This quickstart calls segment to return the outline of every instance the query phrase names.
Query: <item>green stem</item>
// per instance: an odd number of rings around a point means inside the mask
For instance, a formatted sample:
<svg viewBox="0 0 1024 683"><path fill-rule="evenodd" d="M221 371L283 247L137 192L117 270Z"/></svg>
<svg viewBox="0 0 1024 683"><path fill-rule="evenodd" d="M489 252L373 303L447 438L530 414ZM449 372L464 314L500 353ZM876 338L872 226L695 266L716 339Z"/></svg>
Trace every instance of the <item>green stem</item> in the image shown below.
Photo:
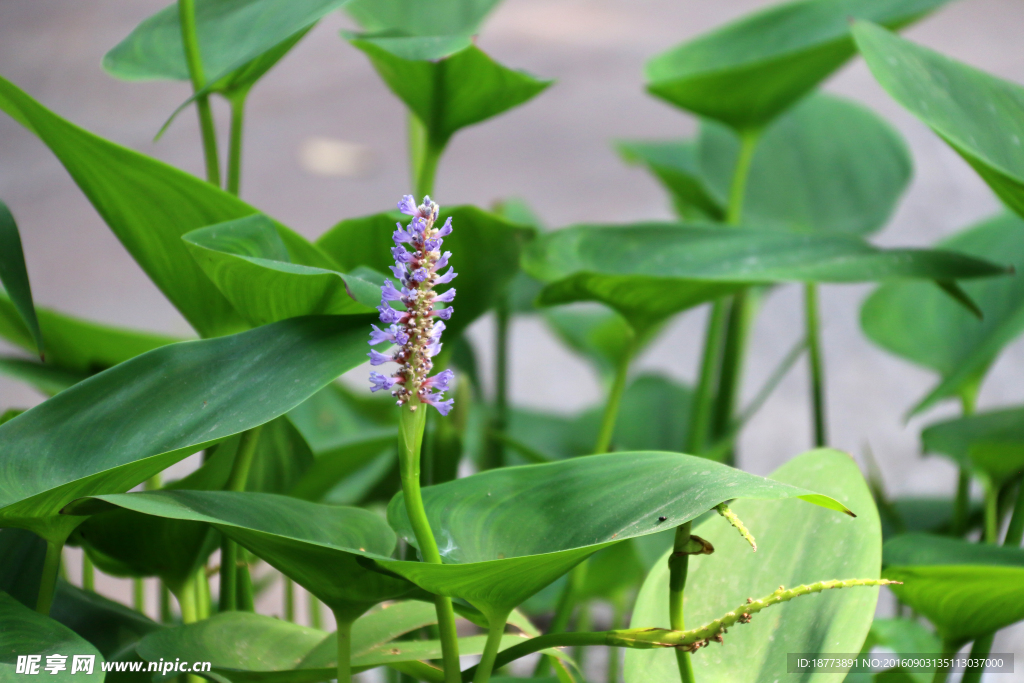
<svg viewBox="0 0 1024 683"><path fill-rule="evenodd" d="M352 679L351 652L352 630L352 622L337 619L336 641L337 645L337 683L351 683Z"/></svg>
<svg viewBox="0 0 1024 683"><path fill-rule="evenodd" d="M239 550L237 544L225 535L221 544L221 553L219 611L223 612L237 610L240 606L239 594L246 583L251 593L251 584L242 580L240 574L248 571L247 567L239 566ZM258 426L243 433L239 441L231 471L225 490L239 492L244 491L256 450L262 426ZM250 594L248 602L253 602Z"/></svg>
<svg viewBox="0 0 1024 683"><path fill-rule="evenodd" d="M677 527L675 537L673 552L669 559L670 575L669 598L670 626L673 631L685 631L684 606L684 592L688 571L688 561L689 555L685 553L690 540L691 522ZM694 683L694 675L689 652L681 648L676 648L676 655L677 663L682 683Z"/></svg>
<svg viewBox="0 0 1024 683"><path fill-rule="evenodd" d="M618 413L627 382L629 366L635 351L636 341L636 335L633 331L629 330L625 348L620 359L609 395L603 412L599 434L593 453L598 454L606 453L611 446Z"/></svg>
<svg viewBox="0 0 1024 683"><path fill-rule="evenodd" d="M415 195L418 200L425 195L432 194L438 165L446 144L432 140L428 130L416 115L408 113L409 129L409 146L411 171Z"/></svg>
<svg viewBox="0 0 1024 683"><path fill-rule="evenodd" d="M489 446L484 468L489 469L503 467L505 463L505 444L499 436L504 434L508 423L508 343L509 325L511 316L508 295L500 296L495 309L495 389L494 412L489 439Z"/></svg>
<svg viewBox="0 0 1024 683"><path fill-rule="evenodd" d="M201 620L209 618L212 614L212 602L209 581L205 565L202 565L197 571L197 612Z"/></svg>
<svg viewBox="0 0 1024 683"><path fill-rule="evenodd" d="M284 619L289 622L295 623L295 588L294 583L288 576L282 576L284 599Z"/></svg>
<svg viewBox="0 0 1024 683"><path fill-rule="evenodd" d="M588 563L584 561L576 566L569 572L566 583L563 588L556 606L553 619L548 629L549 634L563 633L567 630L576 606L576 599L579 591L585 582ZM543 656L536 663L532 676L536 678L546 675L551 664L551 657Z"/></svg>
<svg viewBox="0 0 1024 683"><path fill-rule="evenodd" d="M178 0L179 19L181 26L183 47L194 92L199 93L206 85L196 31L196 24L194 0ZM220 187L220 175L215 127L208 96L202 94L196 101L202 140L207 179L213 185Z"/></svg>
<svg viewBox="0 0 1024 683"><path fill-rule="evenodd" d="M310 593L308 596L308 601L309 623L310 627L318 629L322 628L321 611L321 603L317 597Z"/></svg>
<svg viewBox="0 0 1024 683"><path fill-rule="evenodd" d="M146 610L145 585L144 580L140 578L135 578L133 581L133 608L139 612L145 614Z"/></svg>
<svg viewBox="0 0 1024 683"><path fill-rule="evenodd" d="M232 95L229 99L231 118L227 171L227 192L239 197L240 192L241 170L245 109L248 92L247 88Z"/></svg>
<svg viewBox="0 0 1024 683"><path fill-rule="evenodd" d="M161 581L159 584L159 610L160 622L164 624L169 624L173 622L170 600L170 591L167 585Z"/></svg>
<svg viewBox="0 0 1024 683"><path fill-rule="evenodd" d="M95 570L91 558L84 547L82 550L82 589L89 591L95 591Z"/></svg>
<svg viewBox="0 0 1024 683"><path fill-rule="evenodd" d="M720 371L718 382L718 390L712 420L712 435L716 440L727 434L733 422L739 395L746 348L756 309L756 301L752 292L748 289L734 295L729 311ZM734 460L734 451L730 450L725 460L730 465Z"/></svg>
<svg viewBox="0 0 1024 683"><path fill-rule="evenodd" d="M943 640L941 658L944 660L948 660L954 656L959 648L953 643L947 640ZM932 683L946 683L950 668L947 662L947 665L936 668L932 681Z"/></svg>
<svg viewBox="0 0 1024 683"><path fill-rule="evenodd" d="M401 481L406 509L420 552L426 562L436 564L443 563L423 503L420 487L420 460L427 407L414 398L407 407L402 407L399 428L399 450ZM438 619L438 625L446 683L457 683L460 679L460 665L454 612L450 597L436 596L434 601Z"/></svg>
<svg viewBox="0 0 1024 683"><path fill-rule="evenodd" d="M1024 480L1022 480L1018 488L1016 501L1013 513L1004 540L1004 546L1019 547L1024 539Z"/></svg>
<svg viewBox="0 0 1024 683"><path fill-rule="evenodd" d="M182 622L185 624L196 623L199 619L198 598L197 594L198 588L197 580L198 574L194 574L185 582L177 596L181 612Z"/></svg>
<svg viewBox="0 0 1024 683"><path fill-rule="evenodd" d="M618 683L620 676L620 649L615 647L608 648L607 673L607 683ZM625 619L626 607L625 600L620 599L613 604L612 626L616 629L621 628Z"/></svg>
<svg viewBox="0 0 1024 683"><path fill-rule="evenodd" d="M760 136L760 129L750 129L740 134L741 147L734 170L730 188L729 200L726 215L726 223L735 226L741 222L747 182L752 161Z"/></svg>
<svg viewBox="0 0 1024 683"><path fill-rule="evenodd" d="M473 683L488 683L492 672L494 663L497 656L505 629L508 614L503 618L490 620L487 639L482 657L476 668L476 672L473 679Z"/></svg>
<svg viewBox="0 0 1024 683"><path fill-rule="evenodd" d="M698 385L693 401L689 421L690 426L687 442L686 452L692 454L701 454L708 445L712 412L716 390L715 380L720 368L722 348L725 332L727 306L722 299L713 303L707 326Z"/></svg>
<svg viewBox="0 0 1024 683"><path fill-rule="evenodd" d="M53 601L60 566L60 562L64 544L51 541L47 541L46 553L42 569L40 585L37 598L36 611L44 615L48 615Z"/></svg>
<svg viewBox="0 0 1024 683"><path fill-rule="evenodd" d="M237 545L225 536L222 538L221 551L220 580L220 590L218 606L219 613L237 610Z"/></svg>
<svg viewBox="0 0 1024 683"><path fill-rule="evenodd" d="M804 288L805 298L805 326L808 349L808 356L811 378L811 395L813 411L814 429L814 445L819 448L827 445L827 434L825 404L824 373L819 324L819 313L817 287L816 283L807 283Z"/></svg>
<svg viewBox="0 0 1024 683"><path fill-rule="evenodd" d="M975 640L972 646L969 657L972 659L984 659L989 656L994 640L994 633L990 633ZM968 666L965 670L960 683L980 683L985 666L975 667Z"/></svg>
<svg viewBox="0 0 1024 683"><path fill-rule="evenodd" d="M966 468L960 468L958 477L957 492L954 504L953 518L951 525L951 534L958 537L962 536L966 533L969 520L970 510L970 474Z"/></svg>
<svg viewBox="0 0 1024 683"><path fill-rule="evenodd" d="M998 544L999 538L998 489L998 487L988 477L984 477L983 481L985 505L985 513L984 542L991 544Z"/></svg>

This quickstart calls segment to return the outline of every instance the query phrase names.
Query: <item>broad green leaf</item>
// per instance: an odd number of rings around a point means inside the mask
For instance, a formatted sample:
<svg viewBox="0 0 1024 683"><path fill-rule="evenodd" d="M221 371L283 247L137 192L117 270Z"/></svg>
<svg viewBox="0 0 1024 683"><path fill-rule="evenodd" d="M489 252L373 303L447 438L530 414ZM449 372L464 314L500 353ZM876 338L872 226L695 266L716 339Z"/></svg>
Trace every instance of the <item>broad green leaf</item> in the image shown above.
<svg viewBox="0 0 1024 683"><path fill-rule="evenodd" d="M346 0L294 0L284 3L273 0L197 0L195 4L197 38L207 81L215 82L278 46L296 34L306 31L324 16L345 5ZM184 54L177 4L172 4L145 20L103 58L103 67L113 76L126 80L189 80L189 73Z"/></svg>
<svg viewBox="0 0 1024 683"><path fill-rule="evenodd" d="M849 31L850 18L866 19L894 28L905 26L944 4L949 0L800 0L773 6L710 32L650 59L645 68L648 91L674 105L739 129L758 129L807 94L854 55L855 47Z"/></svg>
<svg viewBox="0 0 1024 683"><path fill-rule="evenodd" d="M478 123L526 102L548 87L553 82L538 79L524 72L510 69L499 64L473 44L449 55L422 52L399 54L387 48L396 49L383 40L358 37L350 43L366 54L381 77L392 91L424 126L430 144L438 150L442 149L453 134L460 129Z"/></svg>
<svg viewBox="0 0 1024 683"><path fill-rule="evenodd" d="M67 627L92 644L107 661L118 660L132 654L135 644L146 635L165 628L143 614L91 591L85 591L61 579L58 583L50 617Z"/></svg>
<svg viewBox="0 0 1024 683"><path fill-rule="evenodd" d="M989 477L999 486L1024 469L1024 408L1011 408L980 413L931 425L922 431L921 438L925 452L939 453L950 457L962 467L983 473Z"/></svg>
<svg viewBox="0 0 1024 683"><path fill-rule="evenodd" d="M95 512L111 505L155 516L210 524L297 582L330 607L340 619L355 619L379 602L400 598L416 590L408 581L374 571L366 558L389 557L395 546L395 535L380 516L362 509L318 504L279 495L249 492L205 491L186 491L181 490L107 495L72 505L72 513Z"/></svg>
<svg viewBox="0 0 1024 683"><path fill-rule="evenodd" d="M653 339L660 330L656 329L647 330L641 339L634 341L635 335L628 322L617 313L602 306L574 306L544 311L545 322L566 345L590 361L602 378L610 383L618 367L628 355L632 357L640 353Z"/></svg>
<svg viewBox="0 0 1024 683"><path fill-rule="evenodd" d="M236 332L248 326L192 258L181 236L195 229L255 214L256 210L235 197L193 176L154 159L102 139L55 115L8 81L0 78L0 108L40 138L62 163L101 216L140 266L201 336L210 337ZM290 249L302 239L282 226L277 227ZM46 325L40 321L46 343Z"/></svg>
<svg viewBox="0 0 1024 683"><path fill-rule="evenodd" d="M374 32L393 31L412 36L447 36L477 33L484 20L500 0L352 0L345 7L345 11L356 20L363 29Z"/></svg>
<svg viewBox="0 0 1024 683"><path fill-rule="evenodd" d="M1024 549L974 543L959 539L921 534L909 534L892 538L884 547L884 576L904 584L890 586L899 599L929 619L943 638L960 643L991 633L1024 619Z"/></svg>
<svg viewBox="0 0 1024 683"><path fill-rule="evenodd" d="M342 373L364 362L366 317L346 316L293 319L225 338L179 343L153 350L82 382L0 426L3 457L0 461L0 526L26 527L51 540L60 542L82 519L57 515L67 503L82 496L126 491L184 457L287 412Z"/></svg>
<svg viewBox="0 0 1024 683"><path fill-rule="evenodd" d="M907 282L884 284L867 299L861 308L861 327L870 339L887 350L921 366L937 371L941 377L940 383L915 407L914 412L924 410L942 399L973 394L1002 349L1024 330L1024 278L1015 276L962 283L964 290L982 311L983 317L980 321L928 283ZM981 223L940 242L937 247L1010 264L1019 272L1024 268L1024 242L1020 239L1024 226L1024 220L1009 213Z"/></svg>
<svg viewBox="0 0 1024 683"><path fill-rule="evenodd" d="M329 257L310 244L306 244L306 254L291 253L273 221L264 215L259 214L189 232L184 239L195 260L242 317L255 326L304 315L371 313L379 302L383 276L372 274L365 275L340 273ZM309 252L316 252L316 259L304 259Z"/></svg>
<svg viewBox="0 0 1024 683"><path fill-rule="evenodd" d="M0 566L0 590L31 608L35 608L46 551L46 542L31 532L23 529L3 528L0 532L0 557L4 558Z"/></svg>
<svg viewBox="0 0 1024 683"><path fill-rule="evenodd" d="M458 291L454 304L454 312L447 324L446 340L456 336L490 308L518 270L521 247L533 234L532 228L511 223L496 215L470 206L442 207L438 221L452 217L453 233L444 239L442 251L451 251L450 263L459 276L451 283ZM408 222L408 217L393 212L342 221L318 239L316 244L346 272L352 272L361 266L386 274L394 263L391 251L396 221Z"/></svg>
<svg viewBox="0 0 1024 683"><path fill-rule="evenodd" d="M631 225L583 225L566 228L540 237L527 248L523 262L524 271L547 283L538 300L543 306L576 301L599 301L618 311L641 332L678 312L752 285L785 282L819 282L842 283L919 278L945 281L1005 274L1006 269L987 261L944 250L884 249L875 247L856 236L693 226L668 223L643 223Z"/></svg>
<svg viewBox="0 0 1024 683"><path fill-rule="evenodd" d="M895 498L884 508L880 508L883 526L883 534L886 539L899 534L911 532L923 532L939 534L950 534L955 506L955 499L940 497L908 497ZM970 510L968 528L972 529L980 525L983 519L983 511L980 502L975 501Z"/></svg>
<svg viewBox="0 0 1024 683"><path fill-rule="evenodd" d="M853 32L859 48L874 76L890 95L933 130L960 154L1011 209L1024 216L1024 87L996 77L898 37L879 27L863 21L854 25Z"/></svg>
<svg viewBox="0 0 1024 683"><path fill-rule="evenodd" d="M26 607L6 593L0 592L0 621L4 626L0 631L0 680L9 681L21 680L25 674L16 674L17 656L32 655L41 655L37 673L53 681L74 681L86 678L91 681L103 682L104 676L101 667L104 658L92 645L65 626ZM92 676L71 673L73 661L71 654L90 655L95 657ZM43 668L47 665L47 655L66 655L64 670L51 673Z"/></svg>
<svg viewBox="0 0 1024 683"><path fill-rule="evenodd" d="M650 534L690 521L725 500L742 497L775 500L796 497L837 511L847 509L832 498L749 474L704 459L672 453L634 452L577 458L553 463L498 469L423 489L424 504L446 565L378 559L377 564L412 581L429 592L467 600L491 619L499 618L590 555L618 541ZM417 545L399 493L388 507L388 521L409 544Z"/></svg>
<svg viewBox="0 0 1024 683"><path fill-rule="evenodd" d="M0 201L0 281L24 324L29 331L35 344L35 349L40 356L44 355L43 340L32 297L31 288L24 256L21 239L15 219L4 202Z"/></svg>
<svg viewBox="0 0 1024 683"><path fill-rule="evenodd" d="M167 336L105 325L70 316L45 308L36 308L46 352L46 367L55 371L76 375L83 379L84 375L101 371L149 351L180 340ZM16 309L10 299L0 293L0 337L30 352L34 348L31 334L18 315Z"/></svg>
<svg viewBox="0 0 1024 683"><path fill-rule="evenodd" d="M759 501L739 500L729 505L757 539L757 552L718 514L710 517L693 532L714 544L714 554L690 558L685 595L686 626L691 629L720 617L750 597L760 597L783 585L789 587L827 579L879 577L881 558L881 529L871 494L856 465L848 455L832 450L815 450L797 457L773 473L772 478L788 485L806 487L825 492L857 512L858 518L852 519L789 501L766 505ZM714 645L691 655L697 682L756 683L778 679L788 652L811 653L858 652L871 625L878 596L878 588L852 588L794 600L756 615L750 624L731 627L722 646ZM668 626L668 571L667 554L653 567L638 597L631 622L631 628ZM625 661L626 683L667 683L679 680L675 654L670 650L628 650ZM794 681L842 681L844 674L788 675Z"/></svg>
<svg viewBox="0 0 1024 683"><path fill-rule="evenodd" d="M744 222L753 227L782 227L796 230L864 234L876 231L886 223L910 178L912 166L908 150L900 135L876 114L848 100L820 93L808 97L765 129L751 162L744 200ZM620 143L619 148L626 160L646 165L670 192L678 214L688 220L723 220L740 144L739 138L727 127L705 119L696 140Z"/></svg>
<svg viewBox="0 0 1024 683"><path fill-rule="evenodd" d="M52 396L85 379L87 375L65 371L43 363L22 358L9 357L0 357L0 373L30 385L45 395Z"/></svg>

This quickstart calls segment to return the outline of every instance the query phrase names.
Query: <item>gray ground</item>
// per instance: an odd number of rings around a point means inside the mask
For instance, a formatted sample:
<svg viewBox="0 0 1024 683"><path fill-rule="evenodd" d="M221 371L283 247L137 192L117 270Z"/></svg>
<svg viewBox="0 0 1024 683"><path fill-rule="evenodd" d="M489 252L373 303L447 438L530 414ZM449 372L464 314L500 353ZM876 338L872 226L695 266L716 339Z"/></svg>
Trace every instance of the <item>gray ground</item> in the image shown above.
<svg viewBox="0 0 1024 683"><path fill-rule="evenodd" d="M622 165L608 143L615 138L661 138L691 133L691 119L643 94L640 69L648 56L766 3L752 0L507 0L486 25L479 44L503 62L559 81L546 93L520 109L457 136L442 164L435 197L444 203L474 202L483 205L512 194L527 199L552 227L580 221L623 221L670 216L663 192L643 172ZM343 17L326 19L255 91L251 98L243 197L308 236L315 237L341 218L384 210L408 190L403 110L360 54L337 37ZM158 145L152 135L188 93L184 84L124 84L106 76L99 65L103 53L167 0L116 1L0 0L0 72L58 113L94 132L197 173L202 170L193 115L182 116ZM189 327L136 266L44 146L7 117L0 117L0 194L19 219L36 297L41 304L105 322L186 335ZM868 287L825 287L823 301L832 443L859 457L869 443L893 492L949 491L955 474L943 461L920 459L917 437L921 426L953 410L948 406L904 425L902 414L934 383L934 377L874 348L858 330L858 309ZM917 165L914 183L890 225L876 241L886 245L926 245L998 209L990 192L952 151L890 99L857 60L828 82L827 89L862 101L892 121L908 139ZM962 0L910 30L909 37L1005 78L1024 83L1024 4L1014 0ZM588 368L557 345L539 322L525 319L514 326L512 392L516 402L563 412L595 402L599 388ZM801 365L782 385L744 434L741 465L764 474L810 445L805 370ZM752 345L746 393L749 397L801 333L798 290L786 287L771 296L759 319ZM691 379L696 363L701 328L699 312L679 319L646 354L639 365ZM981 407L1019 403L1024 347L1017 344L996 365L980 396ZM32 391L0 377L0 409L29 406L41 399ZM1024 629L1003 636L994 649L1024 653ZM489 339L490 322L483 320L473 332L482 343ZM121 593L122 585L112 580L100 585ZM1024 680L1020 673L990 680Z"/></svg>

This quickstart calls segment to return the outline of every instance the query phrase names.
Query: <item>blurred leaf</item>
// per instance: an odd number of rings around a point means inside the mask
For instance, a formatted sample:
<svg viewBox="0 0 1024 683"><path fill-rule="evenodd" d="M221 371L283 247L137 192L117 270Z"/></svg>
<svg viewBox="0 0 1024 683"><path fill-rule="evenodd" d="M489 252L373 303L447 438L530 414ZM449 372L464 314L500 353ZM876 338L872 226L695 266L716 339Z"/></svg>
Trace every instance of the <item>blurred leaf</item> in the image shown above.
<svg viewBox="0 0 1024 683"><path fill-rule="evenodd" d="M890 519L885 510L880 508L883 525L883 534L886 540L900 533L915 532L925 532L939 534L947 534L951 531L955 502L952 498L934 497L908 497L895 498L890 502L891 512L895 513L896 519ZM971 530L983 522L983 509L979 501L971 505L968 526Z"/></svg>
<svg viewBox="0 0 1024 683"><path fill-rule="evenodd" d="M996 77L898 37L879 27L863 21L855 24L853 30L858 46L874 76L890 95L931 128L963 157L1006 204L1019 214L1024 215L1024 87Z"/></svg>
<svg viewBox="0 0 1024 683"><path fill-rule="evenodd" d="M543 314L548 327L554 331L561 341L590 362L603 380L610 383L617 369L630 349L634 333L627 321L617 313L603 306L585 305L545 310ZM632 350L634 356L640 353L660 330L652 328L645 333Z"/></svg>
<svg viewBox="0 0 1024 683"><path fill-rule="evenodd" d="M883 648L901 657L919 657L926 654L939 655L943 652L941 643L937 636L918 621L900 618L884 619L875 618L861 651L864 656L869 655L874 648ZM933 676L930 672L910 672L898 667L894 667L878 673L851 673L844 679L844 683L882 683L901 680L900 676L904 676L908 682L931 683ZM884 673L887 678L878 678Z"/></svg>
<svg viewBox="0 0 1024 683"><path fill-rule="evenodd" d="M887 350L917 364L936 371L941 375L941 381L912 411L919 412L946 398L974 395L988 369L1004 347L1024 331L1024 278L1015 276L964 283L963 288L982 310L984 318L979 320L928 283L909 282L884 284L864 302L861 311L861 327L870 339ZM997 259L1012 266L1018 272L1024 269L1024 220L1009 213L985 221L940 242L937 247L981 258Z"/></svg>
<svg viewBox="0 0 1024 683"><path fill-rule="evenodd" d="M102 656L108 661L117 660L132 652L136 643L145 635L160 630L165 627L135 610L108 599L94 592L81 589L59 579L50 617L66 626L96 647Z"/></svg>
<svg viewBox="0 0 1024 683"><path fill-rule="evenodd" d="M27 383L45 395L50 396L54 395L85 379L88 375L69 372L35 361L14 357L0 357L0 373L17 380Z"/></svg>
<svg viewBox="0 0 1024 683"><path fill-rule="evenodd" d="M671 453L643 452L592 456L545 464L492 470L422 490L424 503L446 564L374 559L379 566L409 579L428 592L464 599L492 619L498 619L588 556L618 541L654 533L689 521L723 501L736 498L774 500L795 497L842 512L846 509L831 498L768 480L703 459ZM409 544L416 545L400 492L388 507L388 521Z"/></svg>
<svg viewBox="0 0 1024 683"><path fill-rule="evenodd" d="M38 673L46 676L48 680L61 682L79 680L82 676L72 674L72 657L65 658L65 670L52 673L43 669L47 663L47 655L68 655L72 654L91 655L95 657L92 679L102 683L104 676L102 669L103 657L91 644L63 625L26 607L6 593L0 592L0 621L5 625L0 631L0 680L9 681L21 680L23 674L15 673L18 656L31 655L42 655Z"/></svg>
<svg viewBox="0 0 1024 683"><path fill-rule="evenodd" d="M195 0L197 38L207 81L214 82L245 66L299 33L305 32L324 16L346 4L346 0L293 0L283 3L272 0ZM173 4L146 19L104 56L103 67L112 75L123 80L189 80L189 73L183 49L178 7Z"/></svg>
<svg viewBox="0 0 1024 683"><path fill-rule="evenodd" d="M29 331L35 344L35 349L40 357L44 355L43 340L32 297L31 288L24 256L21 239L15 219L4 202L0 201L0 280L20 318Z"/></svg>
<svg viewBox="0 0 1024 683"><path fill-rule="evenodd" d="M441 210L439 222L450 216L453 221L453 233L445 238L442 250L452 251L450 263L459 276L453 283L458 291L451 320L447 324L446 340L459 334L491 307L518 270L521 245L533 235L529 228L513 224L494 214L469 206L459 206ZM408 218L393 212L342 221L316 241L317 246L333 258L345 272L352 272L360 265L385 274L394 263L391 251L396 221Z"/></svg>
<svg viewBox="0 0 1024 683"><path fill-rule="evenodd" d="M478 48L470 44L449 55L445 54L450 46L438 52L432 42L424 46L420 44L431 39L404 39L398 47L392 38L377 39L361 36L351 40L351 44L366 54L381 77L392 91L409 109L425 127L430 145L440 151L457 130L488 119L531 99L549 86L553 81L540 80L523 72L509 69L499 64ZM412 50L408 41L416 41L417 48Z"/></svg>
<svg viewBox="0 0 1024 683"><path fill-rule="evenodd" d="M781 584L788 587L836 578L878 578L881 559L881 531L873 500L856 464L848 455L832 450L815 450L792 459L772 475L775 480L828 493L858 513L856 520L786 500L769 506L743 499L729 505L758 540L757 554L726 521L714 515L693 531L714 545L713 555L691 558L685 594L686 627L693 628L717 618L744 602L747 597L768 594ZM799 598L756 615L750 624L732 627L723 646L706 647L691 656L697 679L736 683L752 683L775 679L787 653L858 652L873 620L879 588L855 588ZM668 572L667 553L652 569L638 597L631 622L632 629L668 625ZM626 683L675 682L679 676L674 651L668 650L627 650L625 661ZM801 674L792 680L818 680L811 674Z"/></svg>
<svg viewBox="0 0 1024 683"><path fill-rule="evenodd" d="M355 273L348 275L339 272L331 259L311 244L305 244L305 253L290 253L274 222L262 213L190 232L183 237L195 260L239 313L251 324L260 325L302 315L372 313L380 300L381 275ZM302 258L311 252L315 252L314 258Z"/></svg>
<svg viewBox="0 0 1024 683"><path fill-rule="evenodd" d="M961 467L983 473L989 477L999 486L1021 472L1024 467L1024 408L1018 407L975 414L931 425L922 431L921 437L924 450L931 453L939 453L950 457Z"/></svg>
<svg viewBox="0 0 1024 683"><path fill-rule="evenodd" d="M960 539L922 534L909 534L892 538L884 547L884 577L904 582L890 587L899 599L929 619L942 637L959 644L998 630L1024 619L1024 553L1022 549L975 543Z"/></svg>
<svg viewBox="0 0 1024 683"><path fill-rule="evenodd" d="M171 464L218 441L264 423L288 411L341 374L363 362L367 320L361 316L297 318L225 338L175 344L151 351L86 380L0 426L0 442L4 443L4 457L0 462L0 525L29 528L51 541L60 541L83 520L58 514L67 503L81 496L128 490Z"/></svg>
<svg viewBox="0 0 1024 683"><path fill-rule="evenodd" d="M701 167L697 143L692 140L673 140L669 141L620 141L615 145L623 159L628 163L647 166L670 194L677 214L687 220L698 221L706 219L718 222L725 220L725 209L718 197L712 194Z"/></svg>
<svg viewBox="0 0 1024 683"><path fill-rule="evenodd" d="M399 598L415 591L415 587L404 580L373 571L367 558L389 557L395 548L395 535L380 516L363 509L317 504L279 495L249 492L179 490L107 495L81 501L72 506L72 514L91 513L114 506L154 516L212 524L220 531L308 590L333 610L339 619L355 619L379 602Z"/></svg>
<svg viewBox="0 0 1024 683"><path fill-rule="evenodd" d="M868 19L893 28L905 26L944 4L949 0L799 0L773 6L740 19L665 52L648 61L645 69L648 91L674 105L739 129L758 129L813 89L854 55L855 47L849 32L850 18Z"/></svg>
<svg viewBox="0 0 1024 683"><path fill-rule="evenodd" d="M352 0L345 7L345 11L357 21L362 28L368 31L380 31L391 30L413 36L442 36L476 33L489 12L498 4L499 0Z"/></svg>
<svg viewBox="0 0 1024 683"><path fill-rule="evenodd" d="M8 81L0 78L0 108L40 138L59 159L96 209L139 265L196 330L205 337L229 334L247 328L245 322L192 258L181 236L195 229L255 214L256 210L235 197L198 178L151 158L97 137L53 114ZM276 226L289 248L303 240L283 226ZM51 350L47 337L47 328L41 314L41 326L47 350Z"/></svg>
<svg viewBox="0 0 1024 683"><path fill-rule="evenodd" d="M785 282L821 282L844 283L911 278L951 280L1005 274L1007 270L990 262L948 251L913 249L880 249L852 235L689 226L669 223L643 223L631 225L578 225L546 234L527 247L523 262L524 270L548 284L539 299L545 306L576 301L600 301L616 310L641 332L678 312L752 285Z"/></svg>

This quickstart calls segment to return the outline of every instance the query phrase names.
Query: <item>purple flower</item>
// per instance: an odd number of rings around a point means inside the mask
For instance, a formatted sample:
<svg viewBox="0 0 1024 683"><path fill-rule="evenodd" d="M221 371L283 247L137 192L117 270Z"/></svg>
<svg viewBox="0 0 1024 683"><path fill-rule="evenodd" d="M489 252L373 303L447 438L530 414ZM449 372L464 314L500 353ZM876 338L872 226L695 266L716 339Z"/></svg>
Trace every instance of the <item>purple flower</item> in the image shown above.
<svg viewBox="0 0 1024 683"><path fill-rule="evenodd" d="M369 354L371 365L376 366L393 361L399 363L400 368L389 377L375 371L370 373L371 391L389 389L399 405L410 404L410 410L416 410L419 404L433 405L445 416L451 409L454 400L443 398L455 374L449 369L432 376L433 360L442 349L441 335L453 311L451 307L434 310L434 302L451 303L455 296L455 288L439 294L434 291L434 286L450 283L457 275L452 268L442 275L437 274L447 266L452 252L439 253L444 237L452 233L452 221L449 217L441 227L435 227L440 207L427 196L418 207L412 195L405 195L398 204L399 211L412 218L408 227L397 224L393 237L395 246L390 250L396 264L390 268L400 287L387 278L381 288L382 300L378 308L381 322L389 326L386 330L371 325L370 345L391 342L399 347L392 357L372 350ZM407 307L405 312L391 308L390 301L400 301Z"/></svg>
<svg viewBox="0 0 1024 683"><path fill-rule="evenodd" d="M388 377L378 372L370 372L370 380L373 386L371 388L371 392L375 392L381 390L390 390L397 381L395 378Z"/></svg>

